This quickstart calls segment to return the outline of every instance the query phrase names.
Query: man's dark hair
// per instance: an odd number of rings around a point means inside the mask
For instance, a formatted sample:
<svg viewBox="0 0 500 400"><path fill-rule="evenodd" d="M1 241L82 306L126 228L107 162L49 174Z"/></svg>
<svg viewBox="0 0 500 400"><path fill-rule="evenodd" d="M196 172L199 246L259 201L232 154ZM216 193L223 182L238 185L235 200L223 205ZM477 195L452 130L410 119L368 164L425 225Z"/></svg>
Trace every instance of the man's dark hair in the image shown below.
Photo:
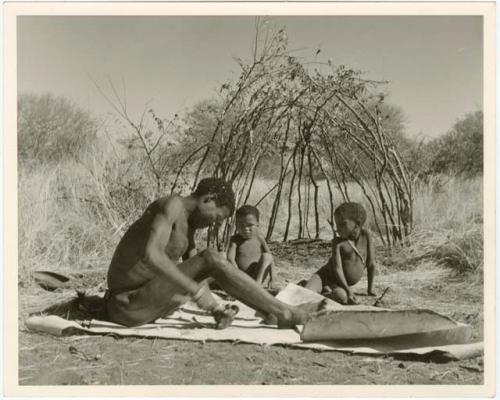
<svg viewBox="0 0 500 400"><path fill-rule="evenodd" d="M215 195L215 204L219 207L226 206L229 210L231 216L234 212L235 206L235 196L230 184L219 178L206 178L201 180L198 184L196 189L193 193L193 196L198 197L209 194L210 195Z"/></svg>
<svg viewBox="0 0 500 400"><path fill-rule="evenodd" d="M365 208L361 204L353 202L346 202L337 207L334 212L334 216L338 218L345 219L350 219L356 222L359 226L363 226L367 218L367 214Z"/></svg>
<svg viewBox="0 0 500 400"><path fill-rule="evenodd" d="M244 217L248 215L254 215L258 222L260 218L260 214L257 208L253 206L249 205L243 205L243 206L239 208L236 212L236 218L240 218Z"/></svg>

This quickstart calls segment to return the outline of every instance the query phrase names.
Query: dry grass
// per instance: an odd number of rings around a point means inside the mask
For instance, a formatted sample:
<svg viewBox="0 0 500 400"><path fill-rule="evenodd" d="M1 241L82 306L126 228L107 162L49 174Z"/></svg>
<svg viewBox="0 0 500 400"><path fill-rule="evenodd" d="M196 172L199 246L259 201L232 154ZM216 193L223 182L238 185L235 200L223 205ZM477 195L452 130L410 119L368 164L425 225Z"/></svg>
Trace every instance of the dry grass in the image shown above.
<svg viewBox="0 0 500 400"><path fill-rule="evenodd" d="M28 171L20 168L19 185L19 218L20 280L29 283L31 279L30 271L43 269L62 272L81 270L90 266L105 268L111 257L114 247L126 228L141 212L151 197L151 193L143 194L138 198L122 193L119 198L114 197L108 186L110 179L117 185L125 186L127 182L116 182L121 175L112 168L118 169L124 163L112 162L110 168L104 169L97 156L93 158L86 168L74 163ZM451 267L458 273L482 271L482 182L479 178L468 180L449 178L445 181L436 179L416 188L414 215L415 227L411 237L411 246L395 250L384 262L389 266L394 265L400 268L415 266L424 259ZM329 215L329 198L324 182L320 182L319 200L320 234L324 240L332 236L331 228L327 222ZM282 240L288 214L287 199L283 199L273 237L274 240ZM249 202L254 203L275 184L271 180L259 179L256 183ZM266 227L274 196L268 196L259 206L262 216L261 226ZM293 198L292 219L289 239L296 239L298 230L296 193ZM360 190L354 184L351 188L351 199L363 202ZM309 230L312 237L316 234L312 206L309 215ZM340 204L343 200L337 192L334 199L335 204ZM373 230L373 222L370 216L367 225Z"/></svg>
<svg viewBox="0 0 500 400"><path fill-rule="evenodd" d="M392 260L399 267L407 266L411 267L425 260L430 260L438 264L448 267L457 274L471 273L478 272L478 278L482 278L483 252L482 188L482 180L478 178L465 180L454 178L448 178L444 181L436 178L427 184L417 187L415 206L415 228L410 238L411 244L408 248L397 249L393 255Z"/></svg>
<svg viewBox="0 0 500 400"><path fill-rule="evenodd" d="M85 202L85 193L79 193L83 176L78 170L69 170L61 167L53 169L42 168L28 173L21 171L19 178L19 249L20 264L19 272L21 277L31 280L30 272L34 270L42 270L63 271L80 269L85 266L103 263L102 259L111 246L113 239L113 233L109 228L109 222L96 212L96 206Z"/></svg>

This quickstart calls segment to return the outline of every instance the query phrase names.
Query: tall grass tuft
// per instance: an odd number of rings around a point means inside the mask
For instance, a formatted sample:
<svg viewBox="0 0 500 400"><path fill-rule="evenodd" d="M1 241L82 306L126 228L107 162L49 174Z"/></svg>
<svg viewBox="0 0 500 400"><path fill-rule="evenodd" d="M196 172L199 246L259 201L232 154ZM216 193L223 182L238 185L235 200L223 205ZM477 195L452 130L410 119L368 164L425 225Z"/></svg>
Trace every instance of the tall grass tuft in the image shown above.
<svg viewBox="0 0 500 400"><path fill-rule="evenodd" d="M466 179L454 177L437 176L416 187L415 212L415 229L410 238L411 245L407 248L399 248L393 256L393 263L400 268L415 267L423 260L431 260L438 264L448 267L457 275L472 273L482 274L483 256L482 182L481 177Z"/></svg>
<svg viewBox="0 0 500 400"><path fill-rule="evenodd" d="M452 269L456 274L460 275L472 272L482 272L483 254L483 238L482 231L479 226L474 226L473 228L450 237L448 241L436 248L433 255L437 262Z"/></svg>

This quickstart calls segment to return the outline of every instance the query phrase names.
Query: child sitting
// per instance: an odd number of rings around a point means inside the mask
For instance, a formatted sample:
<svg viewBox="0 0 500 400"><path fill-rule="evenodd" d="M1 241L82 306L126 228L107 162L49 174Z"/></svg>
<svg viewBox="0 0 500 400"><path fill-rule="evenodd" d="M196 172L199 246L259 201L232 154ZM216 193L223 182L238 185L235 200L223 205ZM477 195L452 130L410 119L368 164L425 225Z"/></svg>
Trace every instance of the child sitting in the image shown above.
<svg viewBox="0 0 500 400"><path fill-rule="evenodd" d="M333 253L328 263L318 270L305 284L305 288L322 294L341 304L358 304L351 288L360 280L365 268L367 269L368 287L368 296L375 296L373 289L373 284L375 272L375 263L373 245L370 233L363 226L367 217L365 209L358 203L351 202L342 204L335 210L334 215L338 236L333 239Z"/></svg>
<svg viewBox="0 0 500 400"><path fill-rule="evenodd" d="M273 269L274 262L267 243L258 230L260 213L256 207L248 205L244 205L236 211L236 233L230 240L229 246L227 254L227 259L236 267L245 272L262 285L269 275L268 289L273 289L274 276Z"/></svg>

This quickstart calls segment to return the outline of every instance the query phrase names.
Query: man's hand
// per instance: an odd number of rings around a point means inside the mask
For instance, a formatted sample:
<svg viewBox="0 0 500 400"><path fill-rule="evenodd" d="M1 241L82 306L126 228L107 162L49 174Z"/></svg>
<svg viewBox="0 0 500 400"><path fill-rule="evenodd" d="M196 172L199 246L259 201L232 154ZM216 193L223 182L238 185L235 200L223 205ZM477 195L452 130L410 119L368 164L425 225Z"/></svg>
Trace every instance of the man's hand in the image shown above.
<svg viewBox="0 0 500 400"><path fill-rule="evenodd" d="M200 288L194 296L192 297L198 307L202 309L211 312L223 306L219 305L213 296L208 286L202 285L201 284Z"/></svg>

